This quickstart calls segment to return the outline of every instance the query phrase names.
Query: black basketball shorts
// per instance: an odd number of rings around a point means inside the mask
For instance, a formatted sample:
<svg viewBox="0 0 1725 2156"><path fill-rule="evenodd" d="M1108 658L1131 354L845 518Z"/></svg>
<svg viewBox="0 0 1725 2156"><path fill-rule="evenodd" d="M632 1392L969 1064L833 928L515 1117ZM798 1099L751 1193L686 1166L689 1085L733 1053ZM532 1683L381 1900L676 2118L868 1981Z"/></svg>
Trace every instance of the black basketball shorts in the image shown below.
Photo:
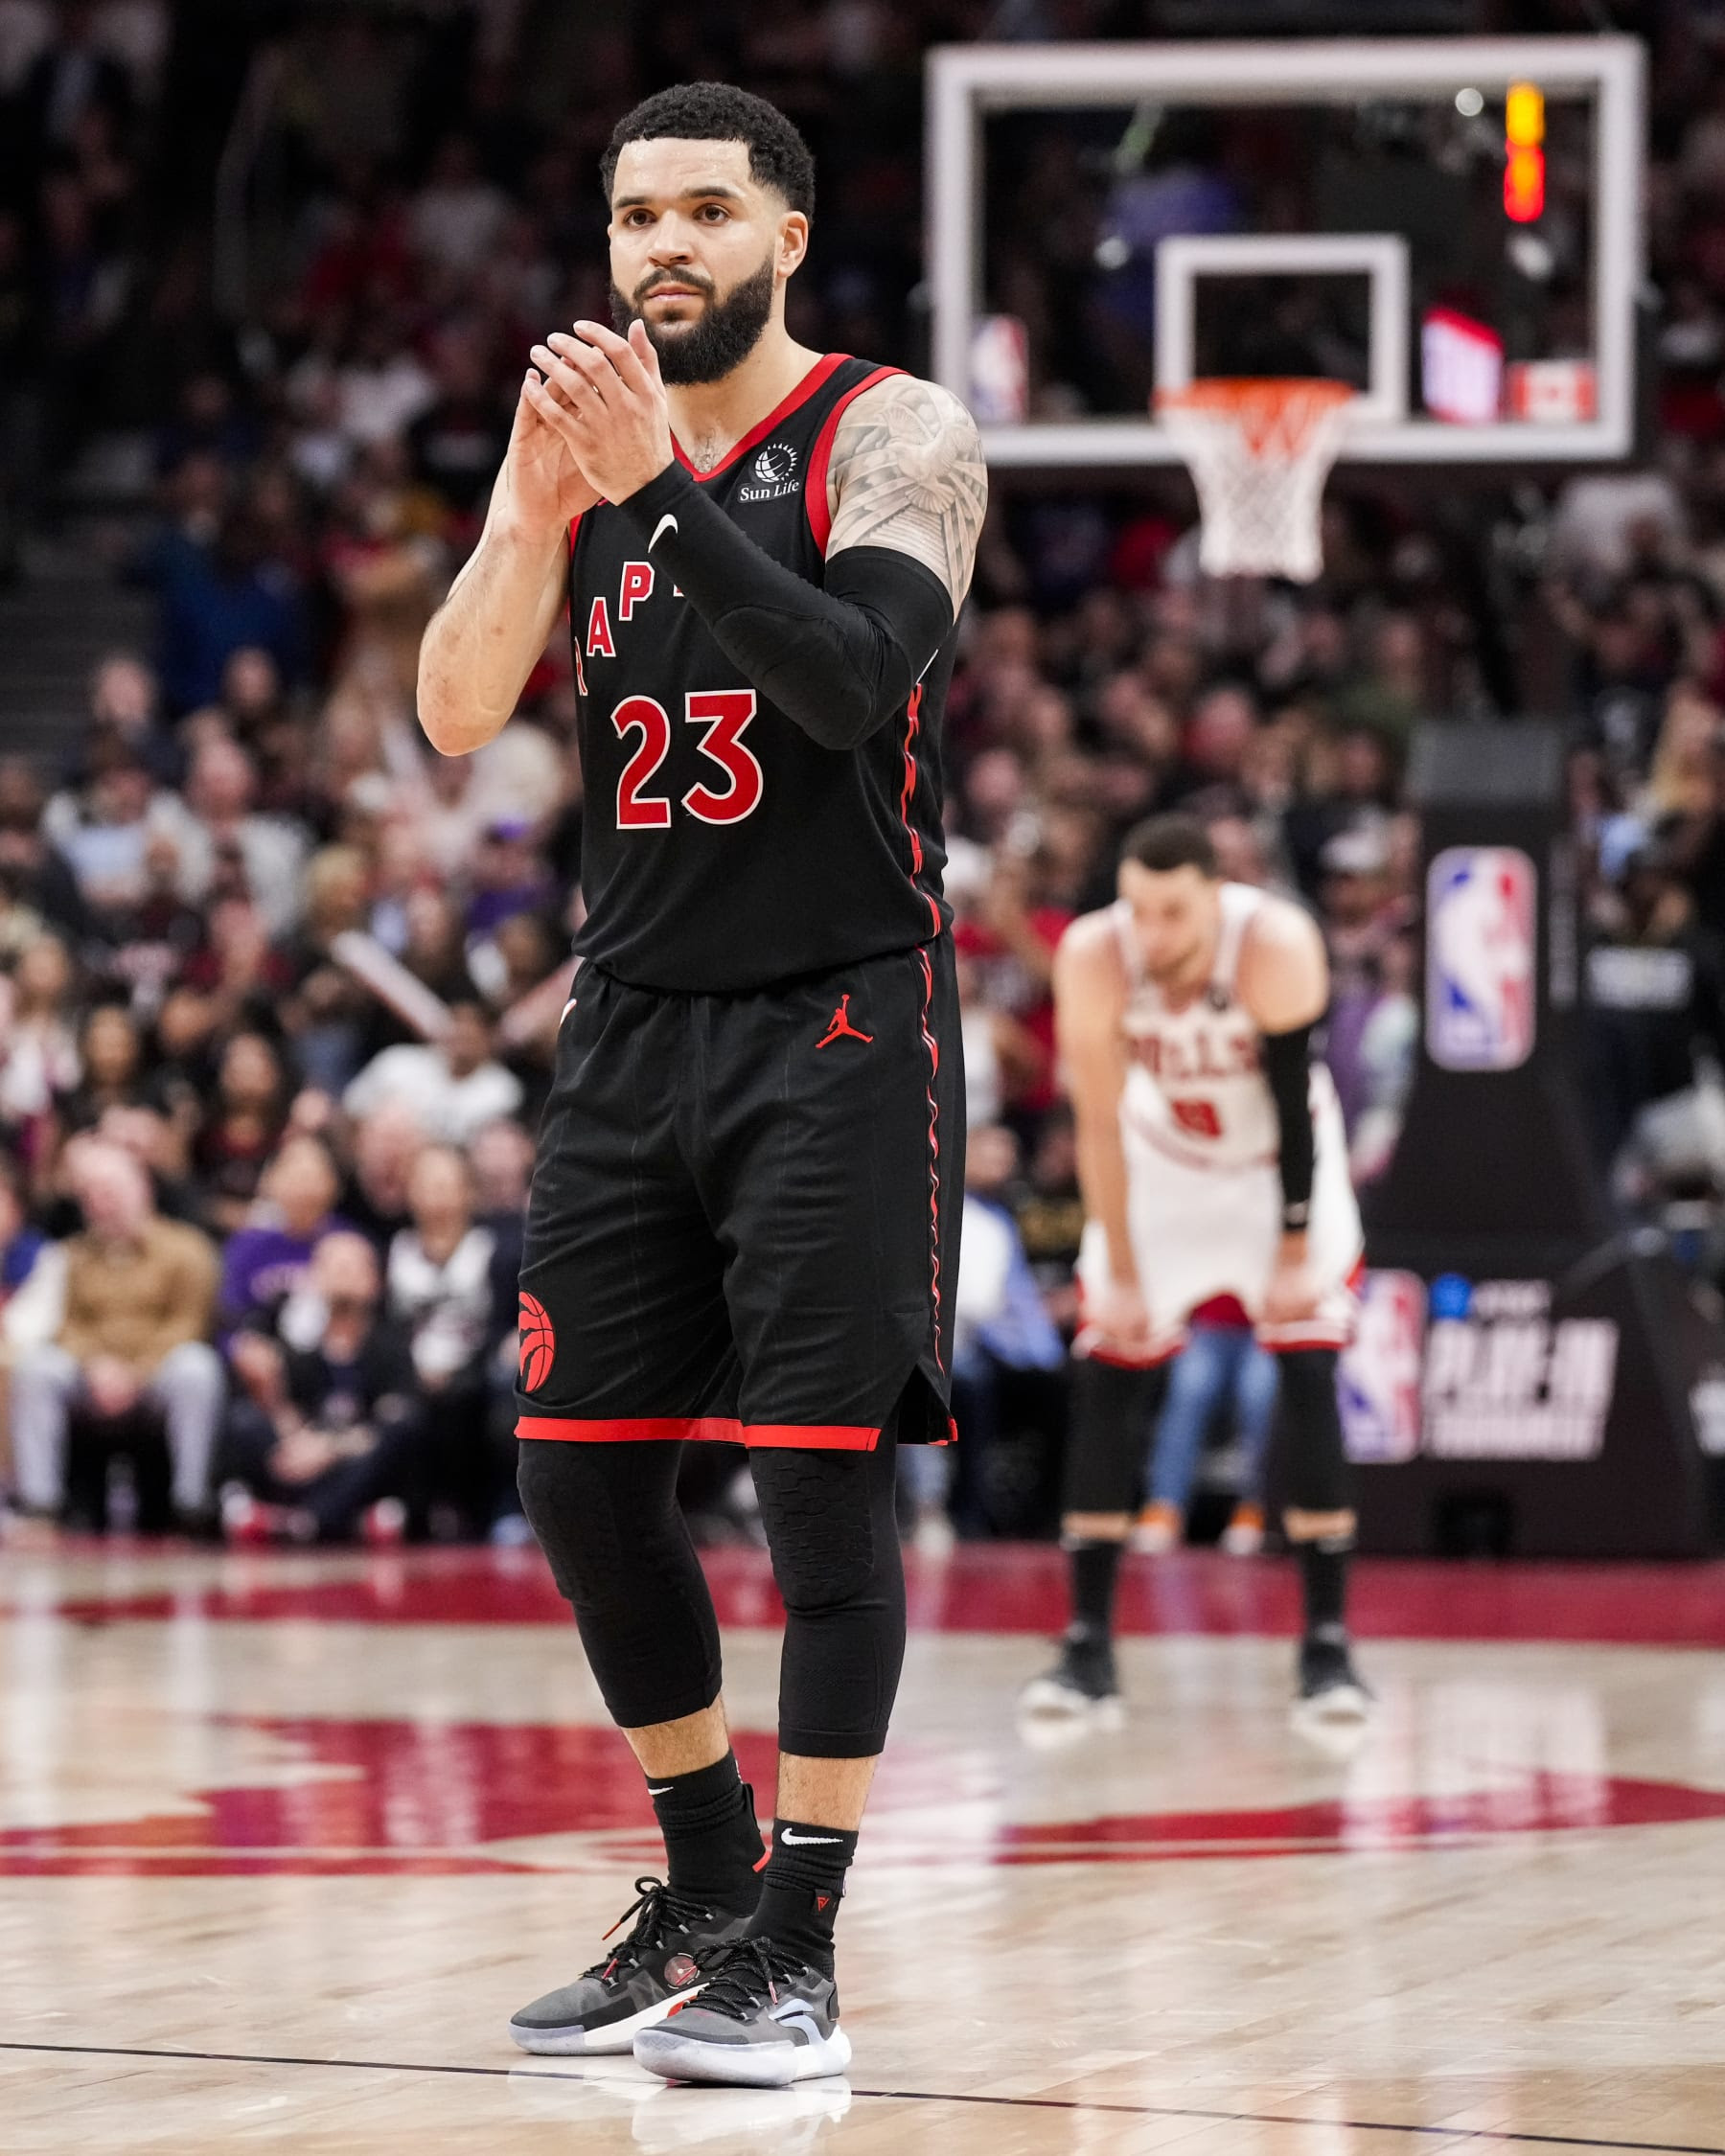
<svg viewBox="0 0 1725 2156"><path fill-rule="evenodd" d="M951 1434L948 1371L964 1163L962 1052L951 938L747 995L660 994L584 967L563 1024L532 1184L522 1268L518 1437L581 1441L714 1439L768 1446L869 1451L902 1396L901 1438L943 1443Z"/></svg>

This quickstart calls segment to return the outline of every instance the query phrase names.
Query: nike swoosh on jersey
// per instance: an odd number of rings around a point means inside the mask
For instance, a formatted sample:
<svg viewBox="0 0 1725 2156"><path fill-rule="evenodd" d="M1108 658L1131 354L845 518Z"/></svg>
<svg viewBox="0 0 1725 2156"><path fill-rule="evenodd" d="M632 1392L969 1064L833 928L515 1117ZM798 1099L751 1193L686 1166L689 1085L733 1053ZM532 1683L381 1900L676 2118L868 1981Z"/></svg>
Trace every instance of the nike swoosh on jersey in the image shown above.
<svg viewBox="0 0 1725 2156"><path fill-rule="evenodd" d="M793 1828L781 1828L779 1839L786 1845L808 1846L816 1844L837 1846L841 1844L843 1837L797 1834Z"/></svg>
<svg viewBox="0 0 1725 2156"><path fill-rule="evenodd" d="M658 521L649 541L649 553L668 529L674 533L679 533L678 521L675 515L667 513Z"/></svg>

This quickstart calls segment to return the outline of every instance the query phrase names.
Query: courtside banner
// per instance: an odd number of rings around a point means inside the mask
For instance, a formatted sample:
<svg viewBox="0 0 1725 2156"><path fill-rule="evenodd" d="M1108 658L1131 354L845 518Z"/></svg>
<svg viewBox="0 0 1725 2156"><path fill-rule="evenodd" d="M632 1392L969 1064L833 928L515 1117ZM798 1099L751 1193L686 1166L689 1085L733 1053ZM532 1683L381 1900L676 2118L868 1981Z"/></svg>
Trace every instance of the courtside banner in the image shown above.
<svg viewBox="0 0 1725 2156"><path fill-rule="evenodd" d="M1348 1450L1358 1469L1362 1547L1384 1552L1661 1557L1703 1554L1714 1533L1710 1482L1725 1477L1698 1434L1725 1429L1725 1337L1654 1230L1627 1227L1613 1203L1596 1156L1583 1079L1587 939L1565 802L1566 736L1556 725L1520 722L1433 723L1416 735L1409 774L1422 834L1421 1040L1398 1143L1384 1174L1362 1191L1368 1268L1357 1336L1341 1367L1341 1401Z"/></svg>
<svg viewBox="0 0 1725 2156"><path fill-rule="evenodd" d="M1565 1314L1554 1308L1552 1284L1545 1279L1471 1281L1458 1272L1440 1274L1428 1285L1414 1273L1387 1270L1366 1275L1356 1336L1341 1362L1341 1402L1349 1456L1357 1462L1393 1462L1411 1459L1586 1461L1600 1456L1615 1395L1622 1327L1613 1317Z"/></svg>

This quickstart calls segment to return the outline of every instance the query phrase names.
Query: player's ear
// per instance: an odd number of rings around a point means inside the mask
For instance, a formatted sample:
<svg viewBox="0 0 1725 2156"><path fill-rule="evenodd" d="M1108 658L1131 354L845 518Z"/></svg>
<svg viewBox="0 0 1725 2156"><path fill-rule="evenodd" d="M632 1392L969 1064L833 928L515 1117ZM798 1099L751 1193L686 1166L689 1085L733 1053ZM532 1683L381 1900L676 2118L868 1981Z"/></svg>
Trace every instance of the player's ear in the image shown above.
<svg viewBox="0 0 1725 2156"><path fill-rule="evenodd" d="M809 219L803 212L788 210L779 221L776 266L781 275L788 277L799 267L807 253L809 238Z"/></svg>

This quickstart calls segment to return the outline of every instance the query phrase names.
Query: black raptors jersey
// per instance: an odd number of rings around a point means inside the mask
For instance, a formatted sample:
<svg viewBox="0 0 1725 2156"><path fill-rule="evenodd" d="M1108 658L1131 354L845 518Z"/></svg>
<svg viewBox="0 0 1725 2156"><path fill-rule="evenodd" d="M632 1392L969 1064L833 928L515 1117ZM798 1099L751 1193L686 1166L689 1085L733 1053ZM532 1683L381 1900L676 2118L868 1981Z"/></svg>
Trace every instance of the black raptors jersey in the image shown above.
<svg viewBox="0 0 1725 2156"><path fill-rule="evenodd" d="M733 994L914 947L940 933L950 918L942 894L940 719L954 656L951 633L905 707L853 750L825 749L755 691L616 508L602 503L571 527L570 609L584 775L583 883L588 913L575 948L623 981L650 989ZM817 585L823 582L831 443L845 405L893 370L831 354L710 472L692 474L767 556Z"/></svg>

